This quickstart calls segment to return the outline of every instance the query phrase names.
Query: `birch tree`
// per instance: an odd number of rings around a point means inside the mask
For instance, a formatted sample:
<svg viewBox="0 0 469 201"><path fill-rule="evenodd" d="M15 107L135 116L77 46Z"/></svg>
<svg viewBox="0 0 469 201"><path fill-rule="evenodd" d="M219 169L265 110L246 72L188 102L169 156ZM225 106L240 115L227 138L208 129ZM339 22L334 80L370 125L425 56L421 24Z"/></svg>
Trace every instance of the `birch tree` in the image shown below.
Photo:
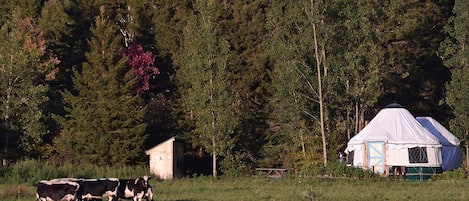
<svg viewBox="0 0 469 201"><path fill-rule="evenodd" d="M187 85L186 93L181 95L186 109L189 113L190 112L195 122L195 129L191 137L197 144L202 146L206 151L212 155L212 160L213 166L212 173L215 178L217 175L217 162L219 157L229 153L233 147L237 137L233 135L237 120L234 108L236 101L235 96L230 87L230 75L228 67L229 45L219 34L216 21L219 14L216 1L197 1L195 5L196 13L185 29L184 36L184 48L181 65L181 73L185 73L184 81Z"/></svg>
<svg viewBox="0 0 469 201"><path fill-rule="evenodd" d="M284 143L287 148L283 147L278 148L295 152L295 146L302 154L302 162L311 157L318 159L315 151L318 144L322 145L322 165L327 166L327 147L324 117L325 111L322 82L327 72L323 33L324 24L321 20L321 2L309 1L304 1L299 4L279 2L274 3L268 15L268 28L272 33L269 44L269 53L274 66L272 77L275 91L272 100L272 128L279 128L274 130L275 135L271 137L271 143ZM319 132L319 135L312 135ZM294 161L299 159L289 159ZM276 147L271 144L270 147Z"/></svg>

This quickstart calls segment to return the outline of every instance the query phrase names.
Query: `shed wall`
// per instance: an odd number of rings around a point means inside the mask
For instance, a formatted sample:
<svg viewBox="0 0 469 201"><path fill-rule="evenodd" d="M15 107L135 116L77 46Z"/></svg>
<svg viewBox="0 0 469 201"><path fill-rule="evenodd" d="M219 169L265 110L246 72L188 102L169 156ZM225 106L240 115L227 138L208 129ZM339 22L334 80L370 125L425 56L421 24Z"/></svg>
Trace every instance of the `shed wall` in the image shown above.
<svg viewBox="0 0 469 201"><path fill-rule="evenodd" d="M149 152L150 158L150 172L162 179L172 179L173 177L173 141L167 141L154 148L154 149Z"/></svg>

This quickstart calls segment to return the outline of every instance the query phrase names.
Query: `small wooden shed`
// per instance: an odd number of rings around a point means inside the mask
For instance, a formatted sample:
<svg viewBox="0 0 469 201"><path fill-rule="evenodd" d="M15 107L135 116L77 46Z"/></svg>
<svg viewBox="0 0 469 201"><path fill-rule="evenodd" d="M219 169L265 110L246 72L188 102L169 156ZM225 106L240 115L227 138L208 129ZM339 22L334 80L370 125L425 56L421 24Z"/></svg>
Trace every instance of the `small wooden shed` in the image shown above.
<svg viewBox="0 0 469 201"><path fill-rule="evenodd" d="M151 173L164 180L183 177L183 164L184 152L183 148L185 139L181 137L175 136L149 149L145 152L149 157L150 174Z"/></svg>

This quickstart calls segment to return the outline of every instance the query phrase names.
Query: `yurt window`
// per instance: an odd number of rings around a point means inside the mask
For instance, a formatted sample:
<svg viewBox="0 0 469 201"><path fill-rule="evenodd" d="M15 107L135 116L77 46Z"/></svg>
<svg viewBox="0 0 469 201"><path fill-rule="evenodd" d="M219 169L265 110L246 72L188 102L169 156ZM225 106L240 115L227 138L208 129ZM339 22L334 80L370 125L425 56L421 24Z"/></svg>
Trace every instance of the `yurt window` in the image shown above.
<svg viewBox="0 0 469 201"><path fill-rule="evenodd" d="M354 155L354 151L352 151L348 153L347 158L347 164L353 164Z"/></svg>
<svg viewBox="0 0 469 201"><path fill-rule="evenodd" d="M428 163L428 159L427 154L426 147L413 147L415 148L410 148L408 149L409 153L409 162L412 163Z"/></svg>

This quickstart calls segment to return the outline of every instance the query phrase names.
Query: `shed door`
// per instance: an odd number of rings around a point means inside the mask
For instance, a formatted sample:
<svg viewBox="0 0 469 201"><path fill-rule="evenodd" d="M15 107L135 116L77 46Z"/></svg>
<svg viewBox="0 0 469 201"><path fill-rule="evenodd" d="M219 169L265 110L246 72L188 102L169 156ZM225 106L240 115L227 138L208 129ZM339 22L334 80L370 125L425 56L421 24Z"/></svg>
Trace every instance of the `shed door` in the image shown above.
<svg viewBox="0 0 469 201"><path fill-rule="evenodd" d="M384 142L368 142L368 167L376 173L384 173L385 169L385 167Z"/></svg>

